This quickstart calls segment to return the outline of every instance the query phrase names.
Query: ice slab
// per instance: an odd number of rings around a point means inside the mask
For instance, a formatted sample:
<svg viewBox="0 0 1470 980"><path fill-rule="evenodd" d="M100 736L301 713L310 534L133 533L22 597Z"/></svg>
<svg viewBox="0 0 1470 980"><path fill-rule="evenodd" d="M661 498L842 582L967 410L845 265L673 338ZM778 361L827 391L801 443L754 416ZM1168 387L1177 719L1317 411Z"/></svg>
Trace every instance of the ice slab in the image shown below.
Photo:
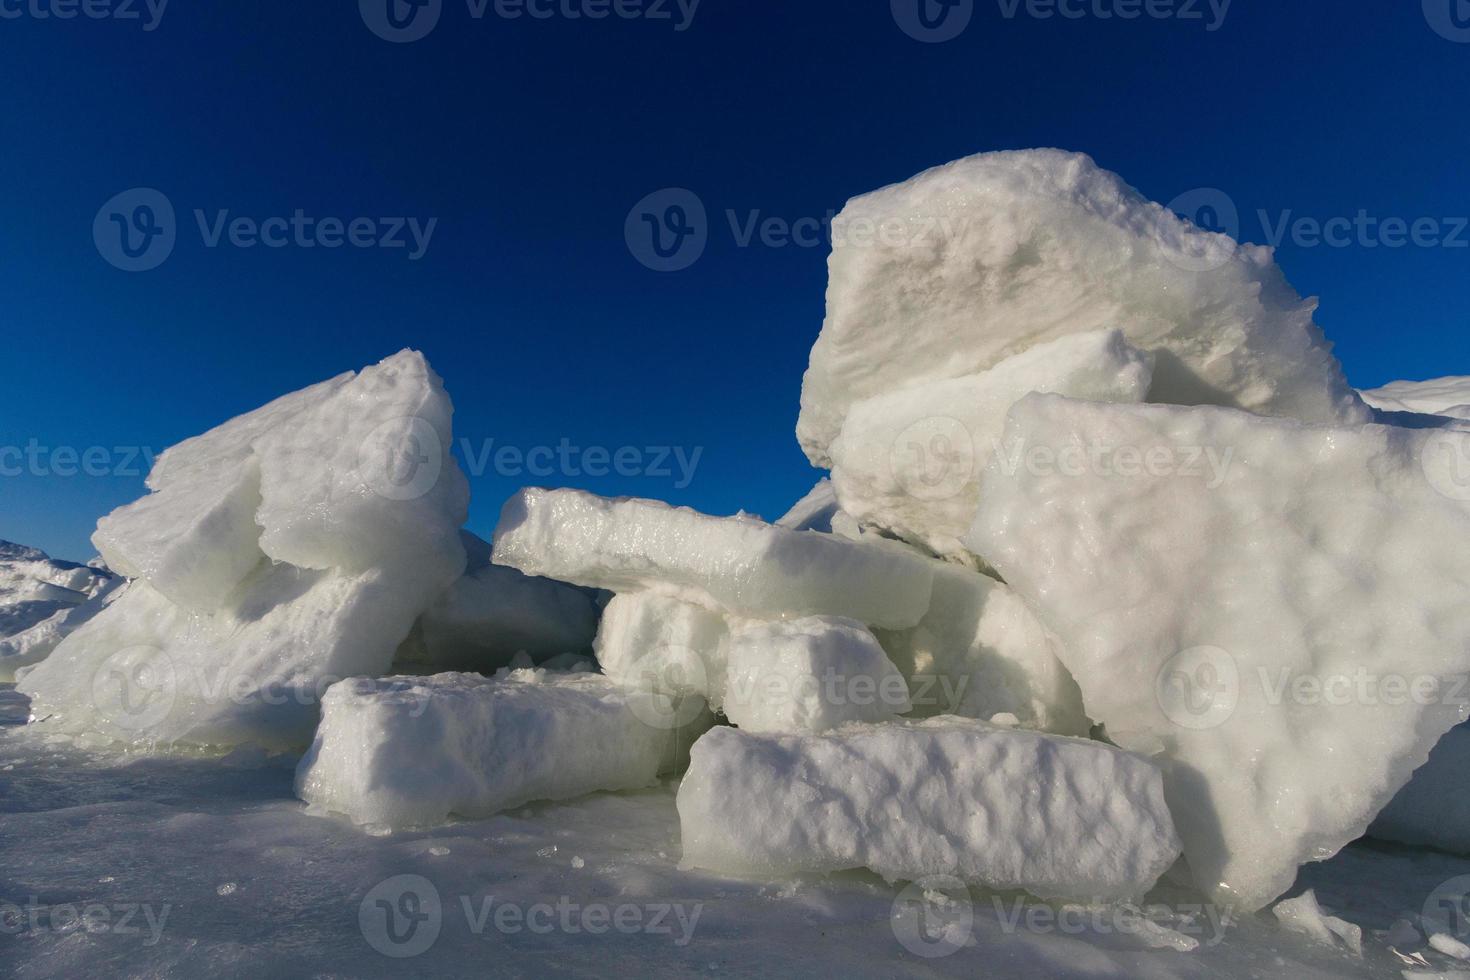
<svg viewBox="0 0 1470 980"><path fill-rule="evenodd" d="M713 720L698 703L676 725L668 723L677 713L666 696L629 691L598 674L516 670L492 678L461 674L346 681L330 688L323 703L323 718L315 740L297 769L296 793L309 804L348 816L356 822L394 828L440 824L450 816L483 817L536 800L565 800L601 790L633 790L653 785L660 774L680 769L691 743Z"/></svg>
<svg viewBox="0 0 1470 980"><path fill-rule="evenodd" d="M821 733L851 722L883 722L911 711L908 684L870 631L856 621L830 617L809 617L785 621L737 623L731 633L723 711L732 723L749 732Z"/></svg>
<svg viewBox="0 0 1470 980"><path fill-rule="evenodd" d="M17 670L41 662L71 633L94 617L119 596L127 581L119 577L100 579L100 585L86 602L68 606L46 619L24 630L0 640L0 682L15 681Z"/></svg>
<svg viewBox="0 0 1470 980"><path fill-rule="evenodd" d="M1104 405L1033 394L1012 408L1006 436L1025 446L1015 470L992 458L971 541L1061 640L1059 655L1081 687L1088 712L1118 744L1161 754L1170 802L1196 881L1219 901L1260 908L1291 887L1299 863L1326 858L1358 836L1467 709L1459 679L1470 669L1470 550L1470 493L1456 465L1470 456L1470 435L1444 431L1314 426L1216 408Z"/></svg>
<svg viewBox="0 0 1470 980"><path fill-rule="evenodd" d="M1023 889L1044 898L1129 898L1145 893L1178 856L1179 849L1157 769L1147 761L1100 743L1027 732L1000 730L980 722L941 717L920 723L854 726L833 734L798 736L758 735L731 728L714 728L695 744L678 796L685 864L729 873L758 875L868 868L893 881L943 875L998 889Z"/></svg>
<svg viewBox="0 0 1470 980"><path fill-rule="evenodd" d="M1313 421L1367 421L1367 410L1348 386L1313 317L1315 301L1302 299L1283 276L1266 247L1238 245L1226 236L1202 231L1141 194L1082 154L1047 149L983 154L957 161L851 200L834 222L825 320L804 378L797 434L809 458L818 466L830 465L829 447L853 403L889 391L974 374L1032 346L1074 333L1121 327L1135 346L1158 354L1152 399L1181 404L1218 404Z"/></svg>
<svg viewBox="0 0 1470 980"><path fill-rule="evenodd" d="M852 403L831 450L833 488L842 510L866 525L922 545L947 559L976 564L961 540L972 522L978 502L980 473L1000 444L1008 408L1031 391L1052 392L1096 401L1143 402L1149 390L1154 359L1129 345L1120 330L1069 335L1028 349L980 373L887 392Z"/></svg>
<svg viewBox="0 0 1470 980"><path fill-rule="evenodd" d="M577 490L524 489L505 505L495 537L495 561L530 574L617 592L678 588L689 598L749 617L834 615L893 629L917 624L928 606L933 573L928 561L901 548L865 544L815 532L792 531L745 516L719 518L649 500L600 498Z"/></svg>
<svg viewBox="0 0 1470 980"><path fill-rule="evenodd" d="M1462 726L1447 732L1434 747L1427 760L1376 817L1368 832L1373 837L1412 845L1429 846L1452 853L1470 856L1470 784L1470 730Z"/></svg>
<svg viewBox="0 0 1470 980"><path fill-rule="evenodd" d="M833 517L840 511L835 490L830 479L823 478L781 518L776 521L776 525L794 530L808 530L831 533Z"/></svg>
<svg viewBox="0 0 1470 980"><path fill-rule="evenodd" d="M1374 408L1390 412L1406 412L1444 416L1470 420L1470 376L1451 376L1425 381L1395 381L1378 388L1358 392L1364 401Z"/></svg>
<svg viewBox="0 0 1470 980"><path fill-rule="evenodd" d="M729 626L725 615L700 604L652 592L617 594L604 609L593 649L605 675L627 688L681 696L694 695L704 697L713 710L721 710L724 700L730 640Z"/></svg>
<svg viewBox="0 0 1470 980"><path fill-rule="evenodd" d="M937 563L930 609L915 628L901 631L876 631L881 644L909 681L915 715L928 716L951 714L988 721L1009 714L1022 726L1065 735L1087 736L1091 728L1078 686L1056 655L1057 643L1019 596L1005 584L963 566Z"/></svg>

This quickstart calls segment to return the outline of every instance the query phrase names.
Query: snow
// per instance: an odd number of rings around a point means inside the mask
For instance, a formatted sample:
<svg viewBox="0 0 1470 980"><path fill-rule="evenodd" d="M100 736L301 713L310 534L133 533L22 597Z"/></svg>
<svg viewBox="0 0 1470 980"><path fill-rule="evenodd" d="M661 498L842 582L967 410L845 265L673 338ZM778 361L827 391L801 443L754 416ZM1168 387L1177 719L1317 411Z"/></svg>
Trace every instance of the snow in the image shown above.
<svg viewBox="0 0 1470 980"><path fill-rule="evenodd" d="M105 599L122 581L104 566L96 567L52 559L42 551L0 540L0 681L11 681L18 669L43 659L65 634L91 616Z"/></svg>
<svg viewBox="0 0 1470 980"><path fill-rule="evenodd" d="M1032 394L1012 408L1005 438L1025 450L1017 467L994 457L982 483L982 502L970 540L1060 639L1059 656L1080 685L1088 712L1117 744L1160 755L1171 805L1196 882L1207 895L1257 909L1287 891L1301 863L1326 858L1362 833L1445 732L1467 716L1467 702L1455 680L1470 668L1469 554L1470 516L1452 468L1470 435L1433 430L1312 426L1216 408L1105 405Z"/></svg>
<svg viewBox="0 0 1470 980"><path fill-rule="evenodd" d="M604 608L595 643L597 660L606 675L630 690L645 690L679 696L696 695L703 697L714 711L723 709L730 641L729 625L724 615L706 606L653 592L632 592L616 595Z"/></svg>
<svg viewBox="0 0 1470 980"><path fill-rule="evenodd" d="M603 676L587 673L561 674L535 670L515 670L490 678L456 672L416 678L354 679L334 685L325 693L321 727L297 771L296 792L309 804L350 817L354 822L389 828L435 825L454 815L484 817L535 801L575 798L598 790L631 790L652 786L660 774L682 768L689 745L713 720L700 701L677 724L662 724L681 710L663 695L628 691Z"/></svg>
<svg viewBox="0 0 1470 980"><path fill-rule="evenodd" d="M1272 909L1273 915L1288 930L1302 934L1327 945L1333 945L1340 940L1354 955L1362 956L1362 928L1340 918L1325 914L1317 902L1313 889L1309 889L1299 896L1279 902Z"/></svg>
<svg viewBox="0 0 1470 980"><path fill-rule="evenodd" d="M1359 391L1361 398L1373 408L1388 412L1406 412L1436 415L1470 420L1470 376L1454 376L1423 381L1396 381L1375 389Z"/></svg>
<svg viewBox="0 0 1470 980"><path fill-rule="evenodd" d="M658 588L683 590L684 597L749 617L820 615L840 616L883 627L900 628L915 625L928 607L933 573L922 557L900 548L855 543L833 535L782 528L745 516L719 518L649 500L601 498L581 491L532 489L522 491L505 504L495 538L494 561L531 574L620 593Z"/></svg>
<svg viewBox="0 0 1470 980"><path fill-rule="evenodd" d="M127 581L119 577L101 579L91 597L81 604L67 606L48 618L26 629L0 640L0 681L14 680L20 670L44 660L69 634L92 619L120 595Z"/></svg>
<svg viewBox="0 0 1470 980"><path fill-rule="evenodd" d="M882 393L853 403L830 450L833 486L842 510L863 524L919 544L948 559L973 563L974 559L961 543L978 506L980 473L999 444L1009 406L1031 391L1053 392L1096 401L1143 402L1149 390L1154 359L1129 346L1120 330L1069 335L1028 349L980 373Z"/></svg>
<svg viewBox="0 0 1470 980"><path fill-rule="evenodd" d="M878 722L891 720L911 709L907 682L888 658L874 636L859 622L831 617L808 617L799 619L764 623L742 623L732 630L728 651L728 671L722 707L729 720L747 732L821 733L851 722Z"/></svg>
<svg viewBox="0 0 1470 980"><path fill-rule="evenodd" d="M776 525L794 530L808 530L832 533L832 519L839 511L835 490L830 479L823 478L781 518L776 521Z"/></svg>
<svg viewBox="0 0 1470 980"><path fill-rule="evenodd" d="M1456 727L1444 735L1435 746L1424 765L1417 769L1409 781L1378 814L1368 833L1379 839L1439 848L1454 853L1470 856L1470 796L1465 783L1470 772L1470 728Z"/></svg>
<svg viewBox="0 0 1470 980"><path fill-rule="evenodd" d="M814 466L830 466L829 448L853 404L878 394L974 374L1039 343L1076 333L1120 327L1136 347L1158 354L1152 399L1161 402L1219 404L1312 421L1367 422L1367 411L1347 384L1313 317L1316 301L1302 299L1288 283L1266 247L1238 246L1227 237L1199 230L1155 204L1084 155L1051 149L980 154L926 171L907 181L854 198L834 220L826 315L803 382L797 436Z"/></svg>
<svg viewBox="0 0 1470 980"><path fill-rule="evenodd" d="M97 735L138 746L231 745L251 742L275 748L299 747L311 739L322 691L338 678L382 675L420 614L462 573L467 558L457 533L467 510L468 486L448 453L450 404L441 382L417 352L405 351L359 372L280 400L165 452L149 480L153 494L103 520L95 543L128 574L140 575L123 596L71 634L19 681L37 718L53 730Z"/></svg>
<svg viewBox="0 0 1470 980"><path fill-rule="evenodd" d="M730 873L755 875L868 868L893 882L943 875L997 889L1021 889L1041 897L1133 898L1148 891L1179 855L1179 844L1165 803L1160 772L1147 761L1100 743L1027 732L1004 731L976 721L942 717L918 723L849 727L831 735L761 735L728 728L714 728L695 744L678 798L685 865Z"/></svg>

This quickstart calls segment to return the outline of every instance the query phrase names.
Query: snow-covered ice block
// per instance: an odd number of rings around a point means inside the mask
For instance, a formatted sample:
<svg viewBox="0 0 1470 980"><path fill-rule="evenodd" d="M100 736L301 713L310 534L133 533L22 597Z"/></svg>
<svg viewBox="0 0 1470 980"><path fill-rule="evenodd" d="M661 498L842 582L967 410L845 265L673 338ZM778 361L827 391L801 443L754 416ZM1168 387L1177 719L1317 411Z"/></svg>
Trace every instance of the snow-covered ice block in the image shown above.
<svg viewBox="0 0 1470 980"><path fill-rule="evenodd" d="M441 383L417 352L404 351L362 371L288 397L170 450L149 479L154 494L103 521L98 544L138 579L112 606L70 634L17 684L32 700L33 716L68 732L90 732L141 745L257 743L298 748L310 738L321 690L336 678L384 673L418 617L464 571L466 554L457 533L467 510L467 484L448 452L451 405Z"/></svg>
<svg viewBox="0 0 1470 980"><path fill-rule="evenodd" d="M891 880L915 880L939 874L998 889L1023 889L1044 898L1128 899L1144 894L1176 859L1180 848L1164 798L1159 771L1151 763L1102 743L996 728L977 721L940 718L922 722L850 727L831 734L798 736L760 735L729 728L714 728L696 743L677 798L686 864L723 872L756 875L868 868Z"/></svg>
<svg viewBox="0 0 1470 980"><path fill-rule="evenodd" d="M971 525L978 502L979 477L992 453L998 450L1009 406L1031 391L1052 392L1095 401L1142 402L1148 394L1154 359L1129 345L1120 330L1069 335L1028 349L980 373L879 394L851 404L838 437L831 445L832 483L842 510L867 526L880 528L948 559L975 563L960 541Z"/></svg>
<svg viewBox="0 0 1470 980"><path fill-rule="evenodd" d="M1466 718L1467 703L1457 679L1470 670L1470 489L1456 465L1470 456L1470 435L1446 431L1315 426L1216 408L1106 405L1032 394L1012 408L1006 436L1026 450L1013 470L994 457L986 474L972 542L1060 639L1059 655L1081 687L1088 713L1121 745L1160 754L1171 805L1196 881L1219 900L1260 908L1291 886L1299 864L1328 857L1360 835L1447 730Z"/></svg>
<svg viewBox="0 0 1470 980"><path fill-rule="evenodd" d="M884 648L909 681L915 713L924 716L951 714L988 721L999 715L1012 715L1021 726L1067 735L1087 736L1091 728L1078 686L1056 655L1056 642L1018 595L1003 583L965 567L937 563L930 609L916 627L901 631L875 631Z"/></svg>
<svg viewBox="0 0 1470 980"><path fill-rule="evenodd" d="M775 522L777 526L799 531L808 530L832 533L832 520L840 509L831 479L823 478L781 518Z"/></svg>
<svg viewBox="0 0 1470 980"><path fill-rule="evenodd" d="M92 619L120 595L127 580L115 576L109 579L99 579L101 584L85 603L69 606L33 626L0 640L0 682L15 681L17 670L43 661L71 633Z"/></svg>
<svg viewBox="0 0 1470 980"><path fill-rule="evenodd" d="M849 201L833 225L826 317L803 383L798 438L813 464L825 467L850 405L880 393L977 373L1029 347L1072 333L1120 327L1136 347L1159 353L1151 398L1162 402L1219 404L1314 421L1367 421L1367 411L1347 384L1313 317L1315 301L1302 299L1285 279L1266 247L1238 245L1226 236L1205 232L1149 200L1086 156L1052 149L978 154Z"/></svg>
<svg viewBox="0 0 1470 980"><path fill-rule="evenodd" d="M83 604L118 581L110 570L53 559L40 550L0 540L0 639L25 633L75 607Z"/></svg>
<svg viewBox="0 0 1470 980"><path fill-rule="evenodd" d="M1389 412L1406 412L1444 416L1470 420L1470 376L1452 376L1425 381L1395 381L1378 388L1359 392L1364 401L1374 408Z"/></svg>
<svg viewBox="0 0 1470 980"><path fill-rule="evenodd" d="M1369 829L1369 834L1376 838L1414 845L1429 846L1453 853L1470 856L1470 729L1462 726L1451 730L1440 739L1425 762L1378 815Z"/></svg>
<svg viewBox="0 0 1470 980"><path fill-rule="evenodd" d="M598 662L607 676L627 688L682 696L696 694L705 698L713 710L721 710L725 692L730 634L726 616L706 606L653 592L635 592L616 595L604 608L594 647Z"/></svg>
<svg viewBox="0 0 1470 980"><path fill-rule="evenodd" d="M330 687L324 700L322 722L312 746L297 768L296 792L304 801L363 823L399 827L439 824L451 815L483 817L536 800L564 800L602 790L633 790L654 784L660 774L680 769L691 743L713 720L700 702L676 712L667 696L627 690L598 674L516 670L492 678L461 674L346 681Z"/></svg>
<svg viewBox="0 0 1470 980"><path fill-rule="evenodd" d="M661 587L684 590L689 598L754 618L784 615L834 615L893 629L915 625L928 607L933 574L929 562L905 549L853 542L831 535L780 528L750 517L718 518L655 501L603 498L578 491L529 488L507 501L495 537L495 561L531 574L615 592L641 591Z"/></svg>
<svg viewBox="0 0 1470 980"><path fill-rule="evenodd" d="M732 723L749 732L820 733L851 722L883 722L911 710L907 681L889 659L873 634L857 621L830 617L807 617L802 619L737 624L731 634L723 711Z"/></svg>

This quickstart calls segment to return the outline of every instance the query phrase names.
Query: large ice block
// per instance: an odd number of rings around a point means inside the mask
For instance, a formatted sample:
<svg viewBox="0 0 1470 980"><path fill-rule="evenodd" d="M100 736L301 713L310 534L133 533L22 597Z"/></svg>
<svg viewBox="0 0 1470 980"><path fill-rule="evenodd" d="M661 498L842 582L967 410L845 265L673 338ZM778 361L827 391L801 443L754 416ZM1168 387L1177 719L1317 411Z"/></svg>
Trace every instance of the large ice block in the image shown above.
<svg viewBox="0 0 1470 980"><path fill-rule="evenodd" d="M728 873L762 875L869 868L890 880L914 880L941 874L997 889L1023 889L1044 898L1114 899L1141 896L1178 857L1179 845L1165 801L1159 770L1149 762L1102 743L996 728L977 721L940 718L918 723L855 726L827 735L760 735L729 728L714 728L696 743L677 798L686 864Z"/></svg>
<svg viewBox="0 0 1470 980"><path fill-rule="evenodd" d="M624 687L682 696L695 694L705 698L712 709L721 710L725 693L730 633L726 616L701 604L651 592L635 592L616 595L605 607L593 648L604 673Z"/></svg>
<svg viewBox="0 0 1470 980"><path fill-rule="evenodd" d="M1219 900L1258 909L1288 889L1301 862L1324 859L1361 834L1441 737L1469 711L1458 679L1470 669L1470 503L1460 464L1470 456L1470 435L1447 431L1315 426L1216 408L1105 405L1032 394L1012 408L1006 437L1021 449L1013 464L994 457L985 476L972 542L1061 639L1059 654L1081 687L1088 712L1118 744L1160 754L1170 802L1196 881Z"/></svg>

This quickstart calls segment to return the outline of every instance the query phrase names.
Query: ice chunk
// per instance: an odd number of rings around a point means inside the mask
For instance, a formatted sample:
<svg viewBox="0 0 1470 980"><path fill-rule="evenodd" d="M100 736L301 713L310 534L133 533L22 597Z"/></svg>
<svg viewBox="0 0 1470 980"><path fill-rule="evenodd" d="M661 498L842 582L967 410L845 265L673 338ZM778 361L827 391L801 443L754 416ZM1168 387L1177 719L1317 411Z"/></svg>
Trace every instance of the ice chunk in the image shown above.
<svg viewBox="0 0 1470 980"><path fill-rule="evenodd" d="M1358 392L1364 401L1374 408L1389 412L1405 412L1445 416L1462 419L1470 419L1470 376L1452 376L1424 381L1396 381L1375 389Z"/></svg>
<svg viewBox="0 0 1470 980"><path fill-rule="evenodd" d="M911 710L907 683L869 630L856 621L830 617L809 617L796 620L738 624L732 632L723 710L732 723L750 732L820 733L850 722L883 722Z"/></svg>
<svg viewBox="0 0 1470 980"><path fill-rule="evenodd" d="M1467 779L1470 775L1470 730L1463 726L1454 728L1442 737L1431 752L1426 763L1417 769L1409 780L1378 815L1369 830L1371 837L1408 844L1433 847L1453 853L1470 856L1470 793L1467 789Z"/></svg>
<svg viewBox="0 0 1470 980"><path fill-rule="evenodd" d="M118 601L67 637L17 684L32 699L33 716L67 732L86 732L145 746L255 742L270 747L298 748L310 738L322 688L342 677L382 674L419 615L463 572L466 556L456 530L466 517L467 485L447 451L451 406L441 383L418 353L405 351L363 371L282 400L168 451L150 479L154 494L105 520L98 541L139 578Z"/></svg>
<svg viewBox="0 0 1470 980"><path fill-rule="evenodd" d="M1327 945L1335 945L1335 937L1340 939L1355 955L1362 956L1362 931L1361 927L1325 913L1317 903L1314 891L1310 889L1299 896L1276 903L1272 910L1273 914L1284 928L1302 934Z"/></svg>
<svg viewBox="0 0 1470 980"><path fill-rule="evenodd" d="M685 864L718 871L754 875L870 868L891 881L946 875L997 889L1023 889L1044 898L1129 898L1145 893L1178 856L1179 846L1164 799L1159 772L1152 764L1102 743L994 728L980 722L943 717L923 722L854 727L826 735L774 736L716 727L696 743L678 797Z"/></svg>
<svg viewBox="0 0 1470 980"><path fill-rule="evenodd" d="M799 501L781 518L775 522L777 526L799 531L808 530L832 533L832 519L840 510L831 480L824 478L818 482L808 494Z"/></svg>
<svg viewBox="0 0 1470 980"><path fill-rule="evenodd" d="M993 721L1000 715L1012 715L1016 724L1060 734L1084 736L1091 731L1078 686L1056 655L1056 642L1021 599L1006 584L961 566L937 563L930 609L916 627L902 631L876 631L880 642L909 681L916 713L925 716L948 714Z"/></svg>
<svg viewBox="0 0 1470 980"><path fill-rule="evenodd" d="M29 628L0 640L0 682L14 681L18 670L42 661L72 632L93 618L120 595L127 580L115 576L107 579L99 579L100 584L87 601L78 605L71 605Z"/></svg>
<svg viewBox="0 0 1470 980"><path fill-rule="evenodd" d="M323 718L315 740L297 770L296 792L304 801L364 823L396 827L433 825L455 815L480 818L536 800L563 800L601 790L630 790L652 785L660 774L680 769L690 744L713 720L699 703L677 726L665 723L676 714L667 696L627 691L599 674L518 670L490 678L466 674L345 681L330 688L323 703Z"/></svg>
<svg viewBox="0 0 1470 980"><path fill-rule="evenodd" d="M864 524L926 546L939 556L974 564L974 559L959 541L969 529L977 506L979 477L992 453L999 447L1008 408L1031 391L1052 392L1098 401L1143 402L1148 392L1154 359L1129 346L1120 330L1066 336L1031 348L980 373L888 392L852 404L839 435L831 446L832 482L842 510Z"/></svg>
<svg viewBox="0 0 1470 980"><path fill-rule="evenodd" d="M852 404L874 395L980 372L1027 348L1065 335L1119 327L1136 347L1159 354L1151 398L1163 402L1218 404L1315 421L1367 421L1367 411L1347 385L1313 317L1315 301L1301 299L1276 266L1268 248L1236 245L1230 238L1200 230L1144 197L1086 156L1052 149L978 154L851 200L834 223L825 320L803 383L798 438L814 465L828 466L830 449Z"/></svg>
<svg viewBox="0 0 1470 980"><path fill-rule="evenodd" d="M28 631L83 603L118 579L105 568L99 568L53 559L39 550L0 540L0 638L12 637Z"/></svg>
<svg viewBox="0 0 1470 980"><path fill-rule="evenodd" d="M706 699L713 710L720 710L724 700L730 636L725 616L702 605L648 591L616 595L604 609L595 644L596 656L605 674L626 688L676 695L699 695Z"/></svg>
<svg viewBox="0 0 1470 980"><path fill-rule="evenodd" d="M663 586L684 590L689 598L754 618L784 615L835 615L893 629L915 625L928 607L933 574L930 562L901 548L863 544L820 533L788 530L748 517L717 518L654 501L601 498L576 490L525 489L505 504L495 538L495 561L531 574L617 592L640 591Z"/></svg>
<svg viewBox="0 0 1470 980"><path fill-rule="evenodd" d="M982 500L971 541L1060 639L1059 655L1081 687L1088 712L1120 745L1162 751L1169 799L1197 883L1219 900L1259 909L1291 886L1298 864L1330 856L1363 831L1444 733L1468 713L1459 682L1470 665L1470 549L1470 506L1454 463L1470 456L1470 435L1444 431L1313 426L1222 409L1106 405L1032 394L1011 409L1006 439L1024 443L1023 462L1011 472L995 457L982 482Z"/></svg>

